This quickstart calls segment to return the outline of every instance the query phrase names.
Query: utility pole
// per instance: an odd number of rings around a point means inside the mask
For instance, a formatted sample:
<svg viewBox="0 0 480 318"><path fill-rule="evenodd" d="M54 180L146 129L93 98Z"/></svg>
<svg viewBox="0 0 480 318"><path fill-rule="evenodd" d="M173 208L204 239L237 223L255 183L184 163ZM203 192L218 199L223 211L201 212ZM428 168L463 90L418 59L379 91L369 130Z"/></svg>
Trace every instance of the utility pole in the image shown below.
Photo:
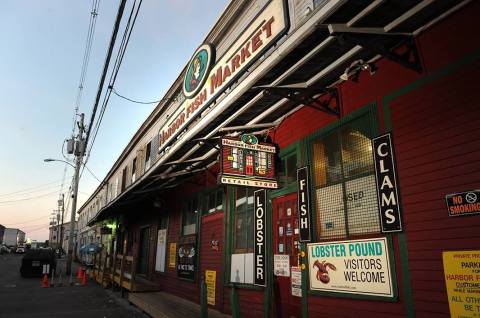
<svg viewBox="0 0 480 318"><path fill-rule="evenodd" d="M75 229L75 219L77 200L78 189L79 179L79 172L86 146L84 138L84 133L85 129L84 122L84 116L83 112L80 116L80 120L78 123L79 132L76 138L74 143L75 167L74 179L72 191L72 205L71 209L70 230L68 242L68 248L66 268L66 274L69 275L71 274L72 263L73 257L74 241Z"/></svg>
<svg viewBox="0 0 480 318"><path fill-rule="evenodd" d="M60 253L62 253L63 247L63 242L64 224L64 195L63 192L60 196L60 198L58 201L59 210L61 211L61 220L60 231L59 235L58 233L56 234L60 236Z"/></svg>

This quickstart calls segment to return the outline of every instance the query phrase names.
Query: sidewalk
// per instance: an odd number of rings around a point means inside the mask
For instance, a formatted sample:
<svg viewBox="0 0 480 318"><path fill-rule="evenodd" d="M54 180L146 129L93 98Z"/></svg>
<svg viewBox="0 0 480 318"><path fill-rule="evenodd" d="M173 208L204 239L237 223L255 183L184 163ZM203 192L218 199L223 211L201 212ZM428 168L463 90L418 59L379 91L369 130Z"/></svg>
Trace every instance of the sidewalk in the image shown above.
<svg viewBox="0 0 480 318"><path fill-rule="evenodd" d="M145 293L129 293L128 300L130 302L149 315L155 318L173 318L200 317L200 305L165 292L149 292ZM209 309L208 312L208 317L219 318L226 318L231 316L223 314L215 310Z"/></svg>

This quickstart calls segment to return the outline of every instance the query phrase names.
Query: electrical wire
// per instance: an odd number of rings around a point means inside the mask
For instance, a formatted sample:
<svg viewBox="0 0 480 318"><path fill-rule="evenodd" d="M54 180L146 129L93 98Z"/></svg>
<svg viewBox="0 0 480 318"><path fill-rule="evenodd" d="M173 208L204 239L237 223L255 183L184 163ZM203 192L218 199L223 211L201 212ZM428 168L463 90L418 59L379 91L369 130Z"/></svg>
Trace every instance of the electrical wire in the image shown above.
<svg viewBox="0 0 480 318"><path fill-rule="evenodd" d="M58 191L53 191L55 192L52 192L36 196L19 199L12 200L0 201L0 206L9 205L13 203L21 202L25 201L29 201L35 199L41 198L53 195L58 193Z"/></svg>
<svg viewBox="0 0 480 318"><path fill-rule="evenodd" d="M107 106L122 62L138 15L143 0L140 0L136 8L136 0L132 3L132 6L129 17L127 21L121 43L119 47L107 88L105 92L102 104L98 118L93 129L93 137L85 158L84 165L88 162L105 112ZM86 142L88 146L89 137L92 131L92 126L95 116L101 91L103 87L103 82L106 72L104 68L104 72L97 96L97 101L92 112L91 123L87 132ZM112 41L115 40L116 35L115 33L115 38L112 34ZM83 168L80 175L80 177L83 173ZM108 54L111 54L110 49ZM112 47L112 42L111 43L111 49Z"/></svg>
<svg viewBox="0 0 480 318"><path fill-rule="evenodd" d="M45 216L44 216L34 219L29 219L31 220L24 221L17 223L8 224L4 224L4 226L9 227L16 227L16 226L25 224L41 220L42 219L44 219L50 216L50 214L49 214Z"/></svg>
<svg viewBox="0 0 480 318"><path fill-rule="evenodd" d="M115 95L121 98L134 103L143 104L157 104L163 101L166 101L171 100L173 99L167 98L163 98L157 101L147 102L137 101L124 96L120 94L112 87L112 90Z"/></svg>
<svg viewBox="0 0 480 318"><path fill-rule="evenodd" d="M50 182L40 185L15 191L13 192L0 194L0 198L8 196L12 196L21 195L34 192L41 191L52 188L58 187L60 184L58 183L62 181L62 179L61 179L54 181ZM55 185L51 186L53 185L51 184L57 184Z"/></svg>

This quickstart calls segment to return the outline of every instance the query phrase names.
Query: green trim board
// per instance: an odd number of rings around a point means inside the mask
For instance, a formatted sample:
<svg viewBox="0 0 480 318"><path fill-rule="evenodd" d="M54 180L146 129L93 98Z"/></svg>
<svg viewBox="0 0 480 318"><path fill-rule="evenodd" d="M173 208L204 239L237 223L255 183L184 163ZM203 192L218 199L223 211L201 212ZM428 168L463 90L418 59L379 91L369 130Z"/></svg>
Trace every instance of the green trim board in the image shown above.
<svg viewBox="0 0 480 318"><path fill-rule="evenodd" d="M480 50L477 50L450 64L426 76L420 78L387 95L382 98L382 106L384 117L384 126L386 131L392 131L393 127L392 123L391 102L397 98L402 96L431 83L439 79L447 76L473 63L477 62L480 58ZM407 317L415 317L414 303L408 263L408 247L406 234L403 232L398 234L398 244L400 256L400 263L402 275L402 279Z"/></svg>
<svg viewBox="0 0 480 318"><path fill-rule="evenodd" d="M341 119L322 128L308 136L302 142L304 147L305 165L313 166L313 152L312 145L313 141L320 137L325 136L331 133L350 122L363 116L368 115L368 121L373 135L377 135L379 132L377 104L375 102L371 102L347 115ZM391 234L385 234L388 243L387 245L392 279L393 297L382 297L367 295L359 295L347 293L313 291L309 289L309 285L305 287L306 292L308 289L308 295L315 295L337 297L355 299L380 300L390 302L394 302L398 300L398 292L397 273L395 263L394 248ZM320 242L326 240L320 240L317 233L316 212L317 199L314 193L313 181L310 188L311 194L312 228L313 234L313 242ZM307 284L309 283L309 270L303 270L302 274ZM310 169L310 180L314 180L313 169ZM308 269L308 260L307 262L307 267ZM306 305L308 306L308 301Z"/></svg>

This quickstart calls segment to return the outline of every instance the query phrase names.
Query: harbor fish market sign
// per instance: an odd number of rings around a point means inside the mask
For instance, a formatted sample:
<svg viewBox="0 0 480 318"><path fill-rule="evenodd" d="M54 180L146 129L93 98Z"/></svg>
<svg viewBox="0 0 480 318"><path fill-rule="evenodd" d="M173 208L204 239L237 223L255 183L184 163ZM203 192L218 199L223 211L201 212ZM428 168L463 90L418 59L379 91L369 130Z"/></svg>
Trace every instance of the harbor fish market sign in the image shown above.
<svg viewBox="0 0 480 318"><path fill-rule="evenodd" d="M163 150L222 93L261 56L287 31L288 27L286 4L285 0L270 0L255 19L249 24L231 46L216 63L212 65L215 60L213 46L205 43L195 52L187 66L183 84L183 92L186 99L169 117L166 123L160 130L160 142L158 152Z"/></svg>
<svg viewBox="0 0 480 318"><path fill-rule="evenodd" d="M394 288L392 282L392 275L387 241L386 237L373 239L328 242L308 244L309 273L310 285L310 289L315 290L329 292L366 295L381 297L394 297Z"/></svg>

